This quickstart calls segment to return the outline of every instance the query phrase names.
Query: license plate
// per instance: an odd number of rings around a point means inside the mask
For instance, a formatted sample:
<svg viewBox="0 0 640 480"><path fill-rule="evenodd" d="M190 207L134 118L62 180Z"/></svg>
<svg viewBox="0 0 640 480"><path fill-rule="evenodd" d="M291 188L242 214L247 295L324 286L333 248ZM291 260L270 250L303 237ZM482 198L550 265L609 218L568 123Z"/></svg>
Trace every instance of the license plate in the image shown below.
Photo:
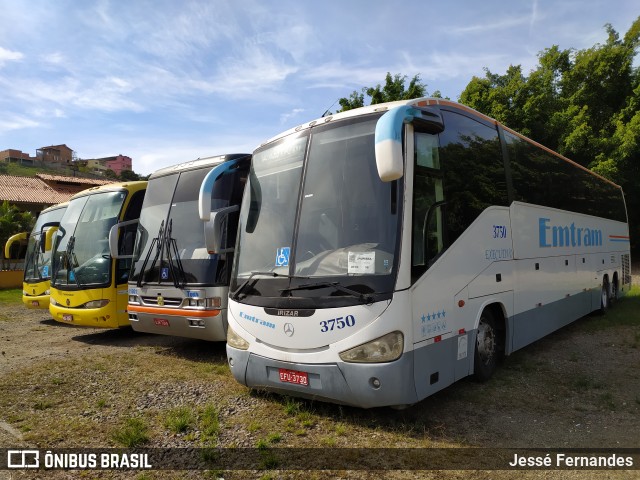
<svg viewBox="0 0 640 480"><path fill-rule="evenodd" d="M63 321L69 322L73 322L73 315L69 314L63 314Z"/></svg>
<svg viewBox="0 0 640 480"><path fill-rule="evenodd" d="M39 301L35 300L34 299L31 303L33 307L39 307Z"/></svg>
<svg viewBox="0 0 640 480"><path fill-rule="evenodd" d="M308 373L293 370L283 369L279 369L279 377L281 382L301 385L308 386Z"/></svg>
<svg viewBox="0 0 640 480"><path fill-rule="evenodd" d="M154 318L154 324L158 326L166 327L170 326L170 324L168 320L161 318Z"/></svg>

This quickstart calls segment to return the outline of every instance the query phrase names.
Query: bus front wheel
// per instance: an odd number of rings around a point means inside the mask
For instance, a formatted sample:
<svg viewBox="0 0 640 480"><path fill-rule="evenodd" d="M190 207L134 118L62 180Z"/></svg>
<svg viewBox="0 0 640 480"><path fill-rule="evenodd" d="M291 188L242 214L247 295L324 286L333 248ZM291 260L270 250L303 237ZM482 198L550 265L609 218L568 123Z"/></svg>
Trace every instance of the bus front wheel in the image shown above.
<svg viewBox="0 0 640 480"><path fill-rule="evenodd" d="M477 333L474 360L474 376L477 381L486 381L492 376L496 369L499 352L498 351L498 332L496 328L496 323L493 314L489 309L485 309L482 314L479 323Z"/></svg>

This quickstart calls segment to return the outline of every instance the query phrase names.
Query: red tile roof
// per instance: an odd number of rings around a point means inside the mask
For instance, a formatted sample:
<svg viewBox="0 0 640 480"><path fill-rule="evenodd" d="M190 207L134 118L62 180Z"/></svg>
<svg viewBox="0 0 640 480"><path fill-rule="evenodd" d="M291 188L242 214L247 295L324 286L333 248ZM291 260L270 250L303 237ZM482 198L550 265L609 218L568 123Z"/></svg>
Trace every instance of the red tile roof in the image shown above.
<svg viewBox="0 0 640 480"><path fill-rule="evenodd" d="M92 186L105 185L114 182L114 180L104 180L76 177L56 175L46 174L38 174L35 176L45 181L50 181L71 183L87 185Z"/></svg>
<svg viewBox="0 0 640 480"><path fill-rule="evenodd" d="M32 203L52 205L69 200L75 192L64 193L56 190L39 178L33 177L28 177L4 175L0 175L0 201L8 201L11 203Z"/></svg>

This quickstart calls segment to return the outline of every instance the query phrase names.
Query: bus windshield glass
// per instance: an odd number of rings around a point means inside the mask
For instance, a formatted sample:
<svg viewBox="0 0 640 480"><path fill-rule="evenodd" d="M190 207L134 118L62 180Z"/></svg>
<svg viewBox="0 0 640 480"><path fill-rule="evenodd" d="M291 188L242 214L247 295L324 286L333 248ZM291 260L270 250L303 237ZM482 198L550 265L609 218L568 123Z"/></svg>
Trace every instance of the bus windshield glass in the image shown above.
<svg viewBox="0 0 640 480"><path fill-rule="evenodd" d="M38 218L29 237L25 261L24 278L25 282L37 282L50 279L51 273L50 269L51 255L50 251L42 253L41 247L41 243L45 241L44 234L47 230L41 235L42 226L47 223L60 222L66 208L58 208L42 213Z"/></svg>
<svg viewBox="0 0 640 480"><path fill-rule="evenodd" d="M205 246L202 223L199 218L197 204L200 185L212 167L187 171L151 179L148 186L138 228L133 269L131 281L139 283L170 284L209 285L226 284L229 279L220 271L225 261L218 255L209 254ZM232 199L230 193L228 199L212 198L212 208L228 207Z"/></svg>
<svg viewBox="0 0 640 480"><path fill-rule="evenodd" d="M70 202L59 229L56 235L56 245L54 249L53 262L52 286L58 288L62 287L79 288L87 286L108 286L111 282L111 258L109 253L108 238L111 227L117 223L122 207L127 195L124 191L91 194L74 199Z"/></svg>
<svg viewBox="0 0 640 480"><path fill-rule="evenodd" d="M351 295L344 287L361 294L392 292L394 283L399 222L397 182L381 182L377 172L374 149L374 132L378 114L329 124L269 145L254 154L248 189L245 193L240 222L238 247L241 252L232 289L237 288L253 273L251 288L243 288L245 296L352 297L356 303L358 295ZM288 285L270 288L262 284L282 284L284 279L278 276L285 277ZM271 277L257 274L253 272L271 273ZM301 182L303 164L305 172Z"/></svg>

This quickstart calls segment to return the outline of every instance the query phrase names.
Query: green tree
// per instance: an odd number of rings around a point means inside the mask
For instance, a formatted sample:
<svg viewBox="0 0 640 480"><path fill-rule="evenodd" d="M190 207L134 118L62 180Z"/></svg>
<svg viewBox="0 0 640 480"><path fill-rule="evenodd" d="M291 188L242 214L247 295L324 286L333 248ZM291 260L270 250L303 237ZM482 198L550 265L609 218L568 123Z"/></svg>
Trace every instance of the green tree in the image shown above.
<svg viewBox="0 0 640 480"><path fill-rule="evenodd" d="M634 65L640 42L640 16L622 38L611 25L606 25L607 41L582 50L561 50L555 45L539 53L537 67L525 77L520 66L511 66L504 75L495 74L486 69L484 78L474 76L460 96L460 102L488 115L621 185L625 189L633 247L640 245L640 68Z"/></svg>
<svg viewBox="0 0 640 480"><path fill-rule="evenodd" d="M121 173L119 178L124 181L135 181L140 180L140 176L134 172L130 170L123 170Z"/></svg>
<svg viewBox="0 0 640 480"><path fill-rule="evenodd" d="M422 97L426 95L426 85L421 83L418 73L409 81L409 85L405 88L405 83L408 77L397 74L393 76L387 72L384 87L379 84L374 87L363 87L360 92L356 91L352 92L349 97L339 99L338 102L341 107L341 112L365 106L365 93L370 99L370 105L400 100L404 100ZM441 98L440 92L434 92L434 94Z"/></svg>
<svg viewBox="0 0 640 480"><path fill-rule="evenodd" d="M106 171L105 169L104 175L107 179L111 179L116 180L118 179L118 174L117 176L116 172L111 169L107 169Z"/></svg>

